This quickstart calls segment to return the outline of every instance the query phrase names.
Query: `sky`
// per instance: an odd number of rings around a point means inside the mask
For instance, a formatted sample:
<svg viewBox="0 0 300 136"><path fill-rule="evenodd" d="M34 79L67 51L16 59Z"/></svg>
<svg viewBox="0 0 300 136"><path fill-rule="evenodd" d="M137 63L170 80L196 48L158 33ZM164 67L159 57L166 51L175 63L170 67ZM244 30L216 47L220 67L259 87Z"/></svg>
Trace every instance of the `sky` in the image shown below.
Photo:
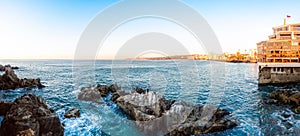
<svg viewBox="0 0 300 136"><path fill-rule="evenodd" d="M80 38L85 29L96 16L110 7L111 5L116 4L121 1L115 0L41 0L0 0L0 59L73 59ZM272 33L272 27L283 24L283 20L286 15L291 15L292 18L288 20L288 23L295 23L300 22L300 13L299 6L300 2L297 0L249 0L245 1L237 0L182 0L181 2L188 5L202 15L211 27L216 35L224 52L228 52L232 53L239 50L243 51L246 49L255 49L257 43L268 38ZM116 28L107 36L107 40L103 42L103 47L98 49L98 58L107 59L115 58L116 55L129 39L125 38L133 38L135 33L157 32L166 33L173 37L183 44L186 48L188 53L192 54L199 53L205 53L205 49L198 45L197 41L184 29L177 26L179 25L166 20L151 18L143 18L127 22ZM172 53L182 54L179 49L178 53L175 51ZM146 43L145 46L152 46ZM158 53L156 50L151 53ZM121 12L116 14L122 15ZM174 12L180 12L180 8L179 10ZM125 58L130 56L124 56Z"/></svg>

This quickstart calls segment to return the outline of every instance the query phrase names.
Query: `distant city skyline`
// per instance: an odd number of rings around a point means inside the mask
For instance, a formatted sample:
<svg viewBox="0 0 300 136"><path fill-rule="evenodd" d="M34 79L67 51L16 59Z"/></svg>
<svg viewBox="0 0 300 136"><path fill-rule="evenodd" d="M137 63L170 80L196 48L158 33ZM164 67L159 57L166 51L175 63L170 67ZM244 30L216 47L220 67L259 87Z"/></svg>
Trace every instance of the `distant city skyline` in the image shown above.
<svg viewBox="0 0 300 136"><path fill-rule="evenodd" d="M96 15L118 1L116 0L93 0L89 1L73 0L46 0L42 1L32 0L13 0L9 1L0 1L0 44L1 46L0 59L72 59L78 42L81 35L85 28ZM240 50L242 52L246 49L255 49L258 42L268 39L267 36L272 34L272 27L279 25L283 25L283 20L288 15L292 17L286 22L291 23L300 22L300 11L296 0L288 0L284 1L280 0L260 1L259 0L247 1L230 0L226 1L218 0L210 1L212 0L182 0L182 2L188 5L200 13L210 25L214 31L219 41L224 52L234 53ZM179 27L169 22L151 19L147 19L134 22L130 22L116 30L112 35L118 38L108 38L106 42L107 46L104 46L99 52L99 59L112 59L117 51L122 45L118 43L119 38L121 40L127 37L122 35L129 35L133 32L145 30L161 30L171 32L172 29ZM204 55L205 51L195 48L196 42L182 31L174 31L174 35L184 40L188 46L186 47L191 54L199 53Z"/></svg>

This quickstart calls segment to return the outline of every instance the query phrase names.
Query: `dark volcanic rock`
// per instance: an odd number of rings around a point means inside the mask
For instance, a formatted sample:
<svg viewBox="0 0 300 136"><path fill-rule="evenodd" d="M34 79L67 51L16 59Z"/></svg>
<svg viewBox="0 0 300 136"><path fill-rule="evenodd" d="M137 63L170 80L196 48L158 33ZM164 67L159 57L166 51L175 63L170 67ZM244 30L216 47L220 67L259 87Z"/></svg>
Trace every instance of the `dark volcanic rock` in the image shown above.
<svg viewBox="0 0 300 136"><path fill-rule="evenodd" d="M100 93L101 97L106 97L108 95L109 91L109 87L105 85L99 85L101 84L97 85L94 89Z"/></svg>
<svg viewBox="0 0 300 136"><path fill-rule="evenodd" d="M276 90L278 91L274 91L270 94L269 95L269 99L270 97L269 103L274 104L284 104L293 106L292 111L293 111L298 114L300 113L300 92L298 92L290 90Z"/></svg>
<svg viewBox="0 0 300 136"><path fill-rule="evenodd" d="M229 112L225 110L210 106L194 106L189 104L182 101L174 101L166 100L161 96L154 92L144 93L146 94L133 93L119 97L116 102L118 106L134 120L139 129L146 133L144 134L159 135L163 134L172 135L191 135L208 133L222 131L235 127L237 123L229 118Z"/></svg>
<svg viewBox="0 0 300 136"><path fill-rule="evenodd" d="M130 94L124 91L118 90L117 91L113 93L110 99L112 102L116 102L117 99L121 96L122 96Z"/></svg>
<svg viewBox="0 0 300 136"><path fill-rule="evenodd" d="M109 86L103 85L98 85L94 87L83 87L78 95L78 99L88 101L92 101L101 104L103 103L101 99L102 97L106 97L111 93L112 95L111 100L113 101L117 99L117 98L126 94L129 94L120 90L120 88L116 85L114 84Z"/></svg>
<svg viewBox="0 0 300 136"><path fill-rule="evenodd" d="M299 114L300 114L300 106L295 106L297 107L293 107L292 110L294 113Z"/></svg>
<svg viewBox="0 0 300 136"><path fill-rule="evenodd" d="M80 116L80 112L79 109L75 108L74 108L70 110L65 113L64 116L66 118L76 118Z"/></svg>
<svg viewBox="0 0 300 136"><path fill-rule="evenodd" d="M101 97L101 93L97 90L91 87L84 87L84 89L83 87L78 95L78 99L80 100L89 101L95 102L101 104L103 103L101 99L100 99Z"/></svg>
<svg viewBox="0 0 300 136"><path fill-rule="evenodd" d="M5 71L7 67L8 68L14 69L18 69L20 68L16 66L6 65L4 66L0 64L0 71Z"/></svg>
<svg viewBox="0 0 300 136"><path fill-rule="evenodd" d="M40 83L40 79L29 79L23 78L25 79L19 79L15 73L14 73L13 69L9 67L10 68L5 68L5 72L4 74L0 76L0 90L5 90L21 88L35 86L40 87L38 88L45 87Z"/></svg>
<svg viewBox="0 0 300 136"><path fill-rule="evenodd" d="M150 91L148 89L146 90L141 89L143 88L138 88L138 87L134 89L131 91L133 93L144 94Z"/></svg>
<svg viewBox="0 0 300 136"><path fill-rule="evenodd" d="M120 87L119 87L115 84L113 84L108 87L109 91L109 92L113 93L118 91L119 89L120 91Z"/></svg>
<svg viewBox="0 0 300 136"><path fill-rule="evenodd" d="M12 103L0 101L0 116L4 116L6 113L10 108L12 104Z"/></svg>
<svg viewBox="0 0 300 136"><path fill-rule="evenodd" d="M60 136L64 135L64 130L58 116L54 111L49 109L46 104L42 97L38 97L32 94L26 94L21 97L16 99L11 105L10 109L6 113L2 122L0 130L0 135L6 136L25 135L31 135L40 136L44 135L51 136Z"/></svg>
<svg viewBox="0 0 300 136"><path fill-rule="evenodd" d="M79 99L87 100L92 101L98 100L102 97L106 97L110 92L112 95L110 100L118 105L131 119L135 121L135 125L142 131L147 135L193 135L202 134L221 131L235 127L237 124L234 120L230 118L230 114L227 110L221 109L211 106L202 106L200 105L196 106L186 103L182 101L168 100L156 93L148 90L144 90L139 88L133 89L130 93L120 90L120 88L115 85L108 86L100 85L95 86L97 87L82 88L78 96Z"/></svg>

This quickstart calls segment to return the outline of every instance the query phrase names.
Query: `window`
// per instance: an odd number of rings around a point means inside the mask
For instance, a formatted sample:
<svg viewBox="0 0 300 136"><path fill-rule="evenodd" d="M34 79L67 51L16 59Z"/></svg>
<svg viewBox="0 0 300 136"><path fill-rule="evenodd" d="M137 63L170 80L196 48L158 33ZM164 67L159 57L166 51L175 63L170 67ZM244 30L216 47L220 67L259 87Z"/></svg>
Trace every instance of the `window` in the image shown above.
<svg viewBox="0 0 300 136"><path fill-rule="evenodd" d="M284 72L284 68L281 68L281 72Z"/></svg>
<svg viewBox="0 0 300 136"><path fill-rule="evenodd" d="M293 69L292 67L290 72L293 73Z"/></svg>

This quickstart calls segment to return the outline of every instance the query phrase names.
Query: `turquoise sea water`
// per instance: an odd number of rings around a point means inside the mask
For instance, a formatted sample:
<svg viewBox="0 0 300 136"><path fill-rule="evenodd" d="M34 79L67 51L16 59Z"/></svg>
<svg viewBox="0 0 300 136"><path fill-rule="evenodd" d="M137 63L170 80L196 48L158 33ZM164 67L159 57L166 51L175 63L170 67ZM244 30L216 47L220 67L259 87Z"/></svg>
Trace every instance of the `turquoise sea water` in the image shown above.
<svg viewBox="0 0 300 136"><path fill-rule="evenodd" d="M183 100L193 104L206 104L220 107L228 110L232 113L234 118L238 120L239 126L227 131L216 133L210 135L296 135L300 134L300 116L292 113L288 106L270 105L264 103L267 94L274 90L282 88L290 88L297 90L300 85L274 86L257 87L257 64L239 64L219 62L201 61L123 61L119 60L113 61L108 60L88 61L54 60L25 61L7 60L0 60L0 64L10 64L21 68L15 71L20 78L41 78L42 83L48 87L40 89L35 88L29 89L18 89L11 91L0 91L0 100L8 101L12 101L16 98L26 93L33 93L38 95L44 97L48 105L53 108L60 118L65 127L65 135L127 135L129 136L141 134L134 125L118 108L115 104L109 102L108 98L104 98L105 104L100 105L94 103L81 101L77 99L77 95L81 87L99 84L109 85L116 82L124 90L129 91L133 88L138 87L155 91L169 99ZM65 111L74 107L81 109L81 117L74 119L65 119L63 115ZM292 116L284 117L282 114L289 114Z"/></svg>

